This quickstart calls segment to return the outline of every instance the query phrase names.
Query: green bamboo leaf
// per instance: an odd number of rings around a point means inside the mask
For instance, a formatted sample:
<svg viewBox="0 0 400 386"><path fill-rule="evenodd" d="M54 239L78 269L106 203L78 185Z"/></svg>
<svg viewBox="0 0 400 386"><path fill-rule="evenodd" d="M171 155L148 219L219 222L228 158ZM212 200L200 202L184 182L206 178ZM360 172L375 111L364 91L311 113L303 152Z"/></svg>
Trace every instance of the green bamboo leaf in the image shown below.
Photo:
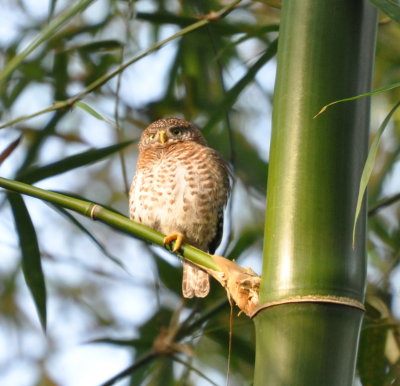
<svg viewBox="0 0 400 386"><path fill-rule="evenodd" d="M164 11L157 11L155 12L137 12L135 15L138 20L142 20L150 22L154 25L158 26L166 24L172 24L176 25L180 27L185 27L195 22L199 19L192 17L184 16ZM224 20L219 20L218 23L215 23L213 29L220 35L231 35L245 33L256 33L259 29L258 25L251 24L239 21L235 21L233 24ZM205 20L207 15L206 14L204 18Z"/></svg>
<svg viewBox="0 0 400 386"><path fill-rule="evenodd" d="M9 193L8 198L12 211L16 228L18 234L20 247L22 254L22 269L25 280L33 298L38 315L43 329L46 330L46 289L44 277L41 264L41 257L35 230L28 211L23 200L19 194Z"/></svg>
<svg viewBox="0 0 400 386"><path fill-rule="evenodd" d="M253 227L249 227L242 230L240 236L233 245L229 254L228 258L235 261L241 256L243 252L253 247L256 242L260 239L260 233L261 231L257 228Z"/></svg>
<svg viewBox="0 0 400 386"><path fill-rule="evenodd" d="M234 138L236 139L234 148L236 156L235 163L236 171L237 175L245 184L248 187L254 188L265 194L266 192L268 177L268 164L263 160L261 158L255 150L253 146L247 141L246 137L239 133L235 133Z"/></svg>
<svg viewBox="0 0 400 386"><path fill-rule="evenodd" d="M105 117L98 112L93 108L87 104L81 101L79 101L75 103L75 107L76 106L80 108L94 117L100 120L110 123L111 121L111 120Z"/></svg>
<svg viewBox="0 0 400 386"><path fill-rule="evenodd" d="M398 2L391 0L370 0L370 2L374 5L393 20L397 22L398 23L400 23L400 6Z"/></svg>
<svg viewBox="0 0 400 386"><path fill-rule="evenodd" d="M53 36L58 29L72 18L72 17L81 12L89 6L94 0L78 0L80 1L72 2L72 6L63 12L51 21L48 25L44 27L40 34L19 54L13 57L8 63L5 67L0 73L0 84L16 69L25 58L44 42Z"/></svg>
<svg viewBox="0 0 400 386"><path fill-rule="evenodd" d="M68 90L70 78L69 75L70 56L65 52L60 51L55 55L53 60L52 75L56 80L54 83L54 100L62 100L68 97L67 89Z"/></svg>
<svg viewBox="0 0 400 386"><path fill-rule="evenodd" d="M206 371L202 371L196 367L194 367L192 363L184 360L179 357L180 356L174 355L172 357L174 361L181 364L186 367L187 371L195 373L202 378L211 385L215 386L219 385L213 381L205 372Z"/></svg>
<svg viewBox="0 0 400 386"><path fill-rule="evenodd" d="M117 50L120 50L123 46L121 42L117 40L113 39L107 39L109 40L104 40L92 42L85 44L84 44L77 46L73 46L68 49L68 51L76 50L81 51L86 53L90 53L94 52L99 53L109 52Z"/></svg>
<svg viewBox="0 0 400 386"><path fill-rule="evenodd" d="M22 163L17 173L17 177L22 173L35 162L42 147L45 142L49 136L53 135L56 131L57 126L60 121L65 115L67 111L56 111L49 120L48 122L35 136L30 146L25 155L25 158Z"/></svg>
<svg viewBox="0 0 400 386"><path fill-rule="evenodd" d="M361 178L354 220L353 231L353 248L355 243L355 235L357 222L360 212L364 196L368 183L370 177L373 169L377 153L382 135L391 117L396 110L400 105L399 101L392 109L386 117L383 122L379 128L375 137L371 145Z"/></svg>
<svg viewBox="0 0 400 386"><path fill-rule="evenodd" d="M126 267L121 260L111 254L99 240L79 221L71 214L67 211L61 207L53 204L50 204L53 208L70 221L81 231L89 237L98 247L107 258L108 258L120 267L126 272L128 272Z"/></svg>
<svg viewBox="0 0 400 386"><path fill-rule="evenodd" d="M102 337L104 338L99 338L90 340L85 343L92 344L106 344L125 347L132 348L137 346L135 345L139 345L143 347L148 348L148 344L144 344L144 342L139 339L118 339L106 337Z"/></svg>
<svg viewBox="0 0 400 386"><path fill-rule="evenodd" d="M173 366L174 363L171 357L164 356L166 357L159 357L157 361L153 361L150 365L150 371L149 380L148 384L155 386L165 386L165 380L174 380L173 371L174 371Z"/></svg>
<svg viewBox="0 0 400 386"><path fill-rule="evenodd" d="M388 372L385 377L384 382L381 384L386 385L395 385L399 378L398 374L398 370L397 363L394 364L389 366L389 368Z"/></svg>
<svg viewBox="0 0 400 386"><path fill-rule="evenodd" d="M86 151L66 158L60 161L57 161L41 167L27 169L18 176L18 180L31 184L40 180L63 173L70 170L96 162L106 157L119 151L135 142L135 140L130 140L124 142L98 149Z"/></svg>
<svg viewBox="0 0 400 386"><path fill-rule="evenodd" d="M152 351L141 357L134 363L105 382L101 383L101 386L111 386L115 384L120 380L129 376L131 377L129 384L133 386L139 385L143 385L145 383L144 381L149 375L153 373L153 369L149 371L149 367L151 368L152 362L160 357L153 351ZM155 385L157 384L146 382L149 384ZM165 379L164 377L159 379Z"/></svg>
<svg viewBox="0 0 400 386"><path fill-rule="evenodd" d="M262 26L255 31L250 32L245 34L241 36L235 40L231 40L233 41L228 43L218 52L218 57L222 56L224 52L236 47L242 43L254 38L258 38L264 41L267 41L267 33L272 32L279 32L279 25L274 24L270 25Z"/></svg>
<svg viewBox="0 0 400 386"><path fill-rule="evenodd" d="M277 39L275 39L268 47L266 51L262 55L246 72L246 73L226 94L223 102L218 108L214 114L212 114L204 129L205 132L212 127L224 117L227 110L228 112L236 101L239 95L246 87L250 83L254 81L255 76L260 69L271 59L275 56L277 49Z"/></svg>
<svg viewBox="0 0 400 386"><path fill-rule="evenodd" d="M382 300L372 295L367 297L366 302L366 314L363 323L360 339L359 351L357 363L357 369L363 385L388 385L392 383L385 383L385 379L388 374L388 362L385 353L388 343L392 334L396 328L396 324L391 321L390 310Z"/></svg>
<svg viewBox="0 0 400 386"><path fill-rule="evenodd" d="M157 267L158 275L161 282L170 290L177 294L181 293L181 282L175 279L181 275L181 268L172 265L162 258L155 258L154 261Z"/></svg>
<svg viewBox="0 0 400 386"><path fill-rule="evenodd" d="M323 113L330 107L334 105L339 103L344 102L355 100L365 97L371 96L391 90L400 87L400 82L396 82L396 83L370 92L351 97L338 100L330 103L322 107L320 111L312 118L316 118Z"/></svg>
<svg viewBox="0 0 400 386"><path fill-rule="evenodd" d="M52 18L54 14L56 4L57 0L51 0L50 4L49 5L49 11L48 20L50 21Z"/></svg>
<svg viewBox="0 0 400 386"><path fill-rule="evenodd" d="M361 334L359 351L357 368L361 379L364 385L385 385L384 381L387 370L387 365L384 353L385 351L386 339L389 329L387 326L376 323L374 324L365 326L365 324Z"/></svg>

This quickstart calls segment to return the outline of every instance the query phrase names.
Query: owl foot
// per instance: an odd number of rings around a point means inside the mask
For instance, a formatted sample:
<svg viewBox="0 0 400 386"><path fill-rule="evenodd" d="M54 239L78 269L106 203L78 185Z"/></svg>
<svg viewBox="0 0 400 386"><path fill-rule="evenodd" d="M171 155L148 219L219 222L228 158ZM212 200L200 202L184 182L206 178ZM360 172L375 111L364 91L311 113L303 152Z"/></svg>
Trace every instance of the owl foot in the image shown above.
<svg viewBox="0 0 400 386"><path fill-rule="evenodd" d="M173 246L172 252L175 252L179 250L184 240L184 235L180 233L176 232L177 233L173 233L165 237L163 241L165 247L166 246L172 243L171 242L175 241L174 248Z"/></svg>

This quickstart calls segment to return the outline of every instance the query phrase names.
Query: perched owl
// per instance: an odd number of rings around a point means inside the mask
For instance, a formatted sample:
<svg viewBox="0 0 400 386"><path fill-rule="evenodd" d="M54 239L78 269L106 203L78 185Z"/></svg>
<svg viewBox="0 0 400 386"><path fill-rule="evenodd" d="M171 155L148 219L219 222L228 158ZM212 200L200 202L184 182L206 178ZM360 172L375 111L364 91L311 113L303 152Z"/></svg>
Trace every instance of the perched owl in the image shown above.
<svg viewBox="0 0 400 386"><path fill-rule="evenodd" d="M221 240L223 223L223 210L230 192L229 171L227 165L217 151L209 147L199 129L187 121L175 118L166 118L155 121L144 130L139 143L139 155L136 173L130 191L129 203L131 219L150 227L166 235L163 243L168 244L175 240L174 252L178 250L184 241L206 252L213 253ZM187 261L183 261L182 293L185 298L204 297L209 293L210 286L208 274Z"/></svg>

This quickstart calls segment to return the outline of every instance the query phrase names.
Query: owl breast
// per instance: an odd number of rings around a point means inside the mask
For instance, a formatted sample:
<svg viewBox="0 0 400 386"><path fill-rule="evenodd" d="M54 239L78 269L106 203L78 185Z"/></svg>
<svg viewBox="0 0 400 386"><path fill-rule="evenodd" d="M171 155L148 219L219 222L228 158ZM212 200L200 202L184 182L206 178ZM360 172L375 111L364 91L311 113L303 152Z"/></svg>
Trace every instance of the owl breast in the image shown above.
<svg viewBox="0 0 400 386"><path fill-rule="evenodd" d="M130 199L130 211L132 219L159 231L164 234L179 232L183 234L187 242L203 250L207 250L210 244L216 235L217 229L227 197L229 182L225 164L217 153L211 148L193 142L189 144L183 143L178 146L171 146L167 149L158 153L158 158L149 152L143 151L138 162L138 169L132 185Z"/></svg>

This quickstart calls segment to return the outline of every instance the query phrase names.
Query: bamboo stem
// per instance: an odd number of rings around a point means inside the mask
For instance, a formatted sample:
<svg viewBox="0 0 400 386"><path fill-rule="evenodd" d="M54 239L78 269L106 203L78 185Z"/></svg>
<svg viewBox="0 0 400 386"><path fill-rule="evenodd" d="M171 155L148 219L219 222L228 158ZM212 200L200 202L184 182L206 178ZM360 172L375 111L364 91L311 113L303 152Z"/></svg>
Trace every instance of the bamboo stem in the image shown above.
<svg viewBox="0 0 400 386"><path fill-rule="evenodd" d="M45 190L20 182L0 177L0 186L8 190L27 195L49 202L74 211L92 219L105 223L119 230L160 246L164 246L163 241L164 235L145 226L135 222L120 214L102 207L91 202L71 197L58 193ZM211 256L200 250L187 244L183 244L182 249L182 257L202 266L215 271L220 271L220 269Z"/></svg>
<svg viewBox="0 0 400 386"><path fill-rule="evenodd" d="M353 383L359 335L362 318L366 272L365 240L366 208L363 204L356 234L356 249L352 244L352 231L360 181L368 149L369 123L369 98L339 103L314 119L314 115L324 104L368 92L371 84L376 28L376 10L365 0L287 0L283 1L278 50L278 64L274 100L264 245L264 262L260 293L260 308L271 303L276 306L265 308L255 316L256 332L256 356L255 385L347 386ZM325 303L322 299L342 299L338 304Z"/></svg>

